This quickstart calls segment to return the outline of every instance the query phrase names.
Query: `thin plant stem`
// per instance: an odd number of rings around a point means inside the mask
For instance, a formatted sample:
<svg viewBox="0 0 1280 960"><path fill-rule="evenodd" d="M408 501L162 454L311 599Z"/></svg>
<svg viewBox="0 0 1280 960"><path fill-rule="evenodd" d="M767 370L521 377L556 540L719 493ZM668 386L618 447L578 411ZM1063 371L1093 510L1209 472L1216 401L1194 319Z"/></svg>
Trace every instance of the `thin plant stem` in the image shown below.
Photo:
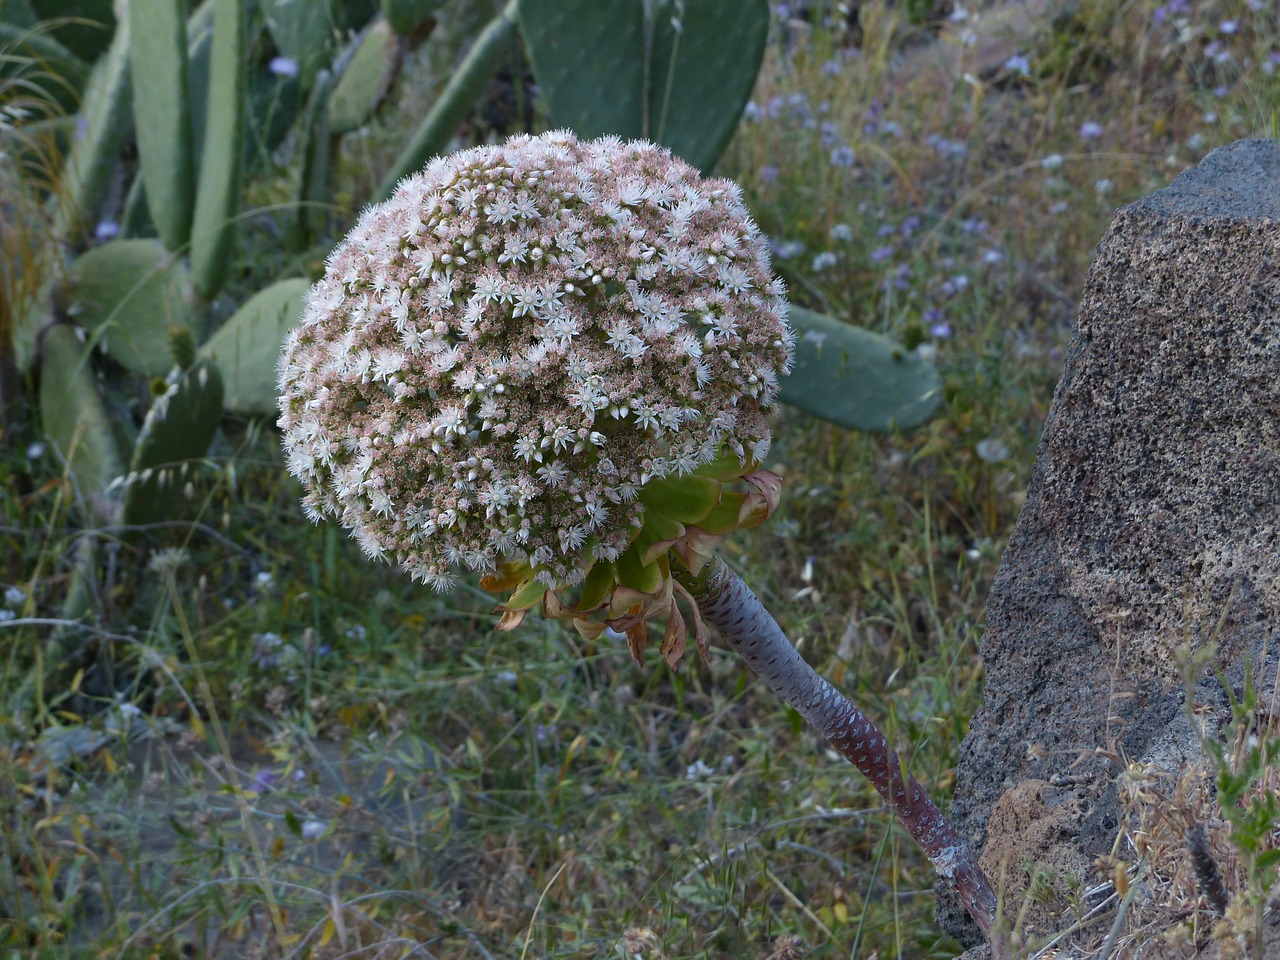
<svg viewBox="0 0 1280 960"><path fill-rule="evenodd" d="M753 671L821 733L833 748L859 768L902 821L909 834L924 851L942 880L956 891L984 935L989 935L997 910L997 899L974 855L913 776L908 773L881 731L848 699L807 664L751 589L717 556L702 576L685 583L705 620L715 625L723 639L742 655Z"/></svg>

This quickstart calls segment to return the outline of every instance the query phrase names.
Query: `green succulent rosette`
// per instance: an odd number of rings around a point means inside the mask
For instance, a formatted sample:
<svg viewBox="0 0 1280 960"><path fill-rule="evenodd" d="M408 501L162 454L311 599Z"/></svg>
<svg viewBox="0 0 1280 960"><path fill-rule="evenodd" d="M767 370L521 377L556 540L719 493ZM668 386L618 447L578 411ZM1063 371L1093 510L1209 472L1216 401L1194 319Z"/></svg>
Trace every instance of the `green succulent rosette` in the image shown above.
<svg viewBox="0 0 1280 960"><path fill-rule="evenodd" d="M775 511L781 494L781 477L753 462L743 465L736 456L727 454L687 475L650 480L639 493L644 519L624 551L613 561L598 560L590 566L580 587L554 589L537 577L537 570L526 563L511 563L482 579L481 587L494 593L512 591L497 609L503 612L497 630L513 631L535 607L547 618L568 619L583 638L595 639L608 628L625 634L632 657L643 666L651 622L665 620L659 653L674 668L684 656L691 623L699 653L706 659L706 631L696 603L671 570L674 562L696 577L711 560L722 539L735 530L758 527ZM677 598L683 599L688 612L688 622L677 605Z"/></svg>

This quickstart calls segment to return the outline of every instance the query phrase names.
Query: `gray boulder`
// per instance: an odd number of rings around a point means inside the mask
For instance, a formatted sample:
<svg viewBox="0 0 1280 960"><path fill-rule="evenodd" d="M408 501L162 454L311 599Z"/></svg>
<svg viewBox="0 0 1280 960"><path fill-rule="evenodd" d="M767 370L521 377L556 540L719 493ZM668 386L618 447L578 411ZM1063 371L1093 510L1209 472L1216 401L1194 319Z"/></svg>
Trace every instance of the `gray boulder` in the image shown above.
<svg viewBox="0 0 1280 960"><path fill-rule="evenodd" d="M1122 815L1115 777L1133 761L1172 773L1202 761L1197 722L1215 735L1230 718L1229 702L1213 674L1184 677L1187 653L1209 649L1230 685L1240 685L1246 660L1268 695L1275 677L1280 632L1280 144L1253 139L1216 150L1168 187L1118 211L1086 279L1077 328L1043 433L1025 504L990 592L987 628L979 645L985 668L985 699L963 744L952 815L958 829L984 851L983 864L1013 913L1028 904L1025 923L1044 932L1069 923L1062 901L1025 899L1030 867L1053 870L1058 884L1092 886L1094 861L1111 853ZM977 933L959 904L940 889L939 921L967 946Z"/></svg>

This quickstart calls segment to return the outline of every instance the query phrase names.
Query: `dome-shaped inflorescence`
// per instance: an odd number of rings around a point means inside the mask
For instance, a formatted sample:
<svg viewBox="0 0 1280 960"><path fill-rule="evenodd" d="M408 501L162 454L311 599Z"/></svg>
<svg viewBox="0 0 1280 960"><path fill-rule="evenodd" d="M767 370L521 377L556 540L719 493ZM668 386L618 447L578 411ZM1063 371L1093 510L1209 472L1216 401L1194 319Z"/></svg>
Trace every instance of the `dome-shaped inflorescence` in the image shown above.
<svg viewBox="0 0 1280 960"><path fill-rule="evenodd" d="M746 466L763 460L771 438L762 411L772 405L793 348L782 284L771 276L767 245L731 181L707 179L657 145L607 138L583 143L564 131L459 152L436 160L401 183L390 200L368 209L329 259L325 276L309 292L301 325L288 335L279 367L281 418L289 470L305 485L304 507L313 519L329 515L351 529L368 554L393 559L418 579L443 589L459 567L492 572L499 564L524 563L553 588L578 583L595 560L614 560L635 536L643 518L639 491L651 478L682 476L730 451Z"/></svg>

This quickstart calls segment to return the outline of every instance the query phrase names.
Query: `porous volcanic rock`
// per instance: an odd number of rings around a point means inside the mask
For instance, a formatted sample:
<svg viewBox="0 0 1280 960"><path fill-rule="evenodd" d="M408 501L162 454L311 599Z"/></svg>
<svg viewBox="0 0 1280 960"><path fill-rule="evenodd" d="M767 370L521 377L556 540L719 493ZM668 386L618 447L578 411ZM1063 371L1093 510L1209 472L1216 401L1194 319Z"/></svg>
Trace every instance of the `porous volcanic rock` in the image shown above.
<svg viewBox="0 0 1280 960"><path fill-rule="evenodd" d="M1087 276L1076 331L1040 442L1028 495L988 598L988 624L979 646L985 667L985 698L963 743L952 815L959 831L974 840L994 881L1016 897L1027 886L1026 864L1047 861L1077 875L1112 848L1121 815L1113 778L1125 764L1138 760L1171 771L1200 757L1199 739L1186 710L1187 690L1212 733L1230 717L1226 696L1215 677L1183 679L1177 649L1214 646L1216 660L1231 685L1240 685L1245 661L1252 661L1260 688L1270 691L1280 643L1280 144L1252 139L1216 150L1169 186L1118 211ZM940 888L939 922L968 946L978 932L955 899Z"/></svg>

